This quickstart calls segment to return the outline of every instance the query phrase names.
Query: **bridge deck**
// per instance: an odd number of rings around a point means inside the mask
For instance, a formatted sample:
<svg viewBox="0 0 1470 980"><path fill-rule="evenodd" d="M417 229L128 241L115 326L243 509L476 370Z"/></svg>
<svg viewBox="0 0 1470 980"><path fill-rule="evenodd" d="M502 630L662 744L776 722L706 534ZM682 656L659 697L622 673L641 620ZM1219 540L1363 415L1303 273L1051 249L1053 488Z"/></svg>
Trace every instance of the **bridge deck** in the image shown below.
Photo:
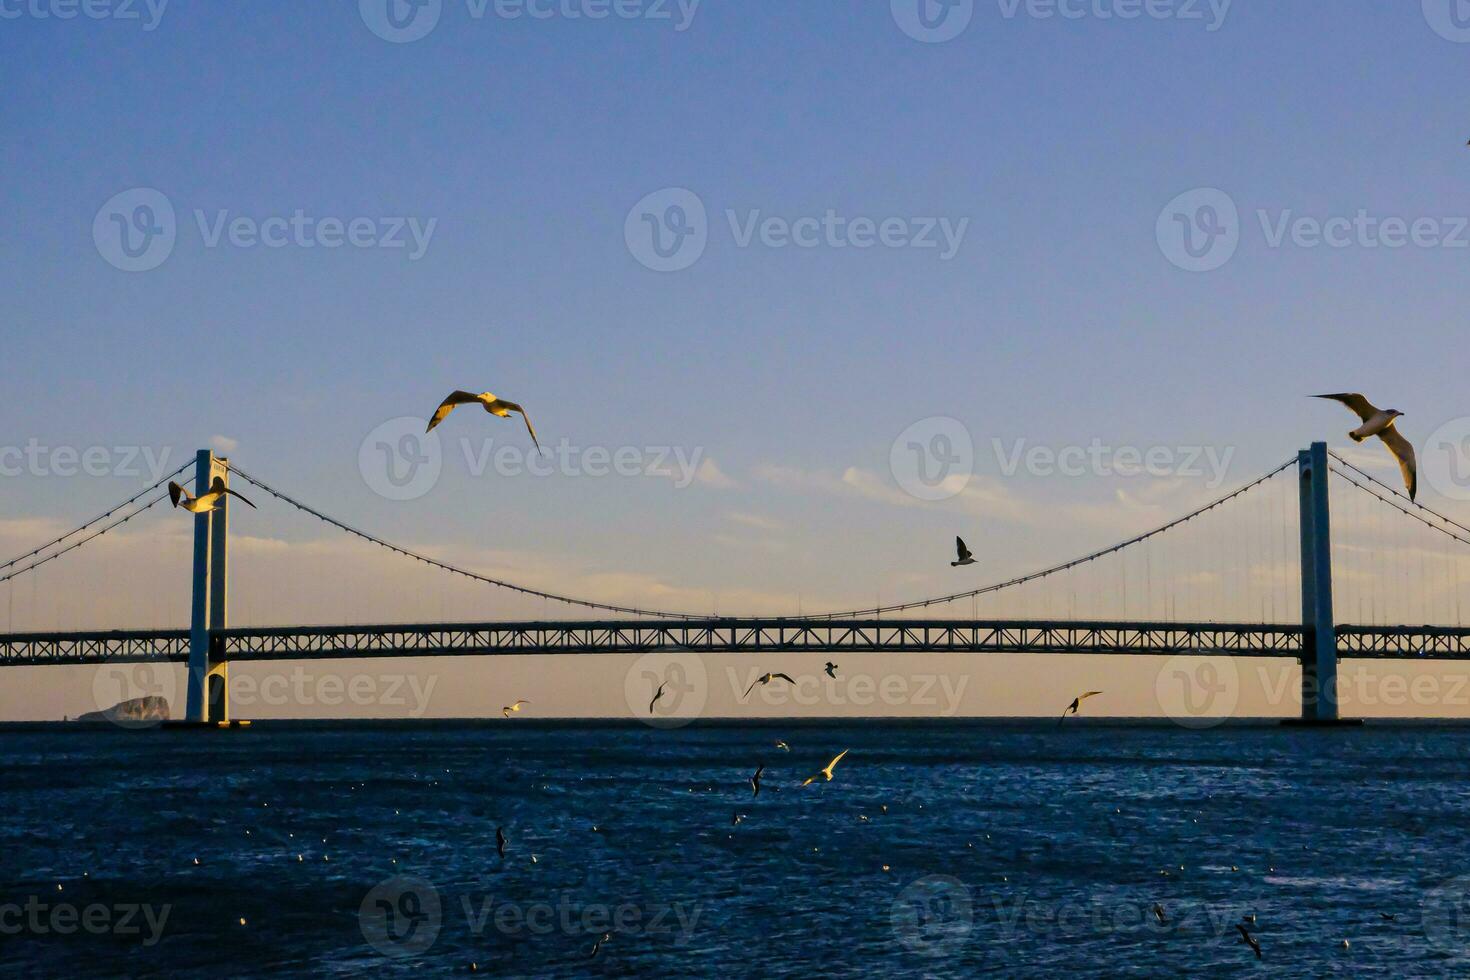
<svg viewBox="0 0 1470 980"><path fill-rule="evenodd" d="M638 654L656 651L710 653L800 652L1001 653L1171 656L1181 654L1297 658L1301 651L1302 627L1283 624L1164 623L931 620L845 621L778 619L696 621L584 621L231 629L213 633L224 660L247 661L537 654ZM83 664L188 660L188 630L0 635L0 666ZM1470 627L1365 627L1343 626L1337 628L1339 656L1350 659L1470 659Z"/></svg>

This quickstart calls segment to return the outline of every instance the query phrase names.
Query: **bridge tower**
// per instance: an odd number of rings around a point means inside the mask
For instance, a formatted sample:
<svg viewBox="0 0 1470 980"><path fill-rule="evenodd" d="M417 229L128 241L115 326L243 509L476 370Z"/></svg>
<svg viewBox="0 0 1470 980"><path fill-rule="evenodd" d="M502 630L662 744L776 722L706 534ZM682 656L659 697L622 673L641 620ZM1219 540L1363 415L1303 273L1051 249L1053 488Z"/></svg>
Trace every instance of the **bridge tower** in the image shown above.
<svg viewBox="0 0 1470 980"><path fill-rule="evenodd" d="M230 498L226 496L211 512L195 515L192 607L187 689L187 721L195 723L229 722L228 663L222 659L222 641L212 636L212 631L228 627L228 519ZM195 494L207 494L217 476L229 486L230 474L227 460L215 457L211 450L199 450L196 459Z"/></svg>
<svg viewBox="0 0 1470 980"><path fill-rule="evenodd" d="M1300 491L1301 567L1303 622L1302 665L1302 721L1309 723L1332 723L1338 721L1337 655L1333 600L1329 500L1329 469L1327 443L1318 441L1299 453L1298 462Z"/></svg>

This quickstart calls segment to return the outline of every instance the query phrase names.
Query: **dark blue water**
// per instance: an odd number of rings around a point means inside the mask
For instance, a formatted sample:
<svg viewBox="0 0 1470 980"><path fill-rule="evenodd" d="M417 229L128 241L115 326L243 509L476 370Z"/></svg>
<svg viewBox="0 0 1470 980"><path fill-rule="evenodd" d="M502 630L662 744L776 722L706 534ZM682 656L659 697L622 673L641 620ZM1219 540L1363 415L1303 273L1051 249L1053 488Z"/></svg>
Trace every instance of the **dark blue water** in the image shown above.
<svg viewBox="0 0 1470 980"><path fill-rule="evenodd" d="M875 726L656 730L418 723L407 725L266 726L235 732L8 729L0 737L0 976L149 976L479 972L510 976L910 976L1235 976L1252 969L1293 976L1446 976L1470 971L1470 914L1460 923L1470 871L1470 729L1392 726L1327 732L1235 727L1197 733L1171 727L1028 724L925 728ZM850 749L831 783L799 787L841 749ZM1251 914L1264 957L1258 962L1232 925ZM747 781L759 761L769 766L757 800ZM497 856L496 828L507 833L506 857Z"/></svg>

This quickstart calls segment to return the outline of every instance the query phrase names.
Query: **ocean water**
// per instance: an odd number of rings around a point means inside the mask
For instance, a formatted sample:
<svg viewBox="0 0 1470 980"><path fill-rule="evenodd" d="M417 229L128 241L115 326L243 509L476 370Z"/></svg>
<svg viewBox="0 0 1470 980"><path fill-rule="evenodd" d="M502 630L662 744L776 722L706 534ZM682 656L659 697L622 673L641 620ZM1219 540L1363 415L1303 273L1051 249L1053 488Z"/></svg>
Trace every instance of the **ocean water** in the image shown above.
<svg viewBox="0 0 1470 980"><path fill-rule="evenodd" d="M931 726L856 725L651 728L418 722L410 724L262 724L241 732L7 727L0 737L0 977L485 974L495 976L1238 976L1254 970L1289 976L1441 976L1470 975L1470 835L1470 729L1430 725L1311 731L1234 725L1202 732L1162 725L1007 723ZM799 784L846 748L832 783ZM1233 927L1249 914L1263 954L1259 960ZM747 781L759 763L767 766L757 798Z"/></svg>

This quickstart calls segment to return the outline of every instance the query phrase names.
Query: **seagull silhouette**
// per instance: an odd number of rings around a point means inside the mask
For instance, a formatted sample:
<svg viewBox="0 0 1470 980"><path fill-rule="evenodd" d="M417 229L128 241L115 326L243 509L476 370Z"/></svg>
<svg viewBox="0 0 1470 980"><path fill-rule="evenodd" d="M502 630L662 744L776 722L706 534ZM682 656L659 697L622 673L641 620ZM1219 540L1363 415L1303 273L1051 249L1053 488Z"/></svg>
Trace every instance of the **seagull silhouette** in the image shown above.
<svg viewBox="0 0 1470 980"><path fill-rule="evenodd" d="M591 950L589 958L595 958L598 954L603 944L611 940L611 933L604 933L595 943Z"/></svg>
<svg viewBox="0 0 1470 980"><path fill-rule="evenodd" d="M767 685L773 680L778 678L794 684L795 682L790 676L784 673L777 672L775 673L767 673L755 680L746 691L744 697L748 697L755 687L759 685Z"/></svg>
<svg viewBox="0 0 1470 980"><path fill-rule="evenodd" d="M238 493L227 488L222 477L216 475L208 492L197 497L191 496L185 488L175 482L169 482L169 493L174 508L181 508L196 515L210 512L217 508L226 495L236 497L254 509L258 509L252 502Z"/></svg>
<svg viewBox="0 0 1470 980"><path fill-rule="evenodd" d="M1259 941L1250 934L1244 925L1237 924L1236 928L1240 934L1242 943L1250 946L1258 959L1262 959L1262 953Z"/></svg>
<svg viewBox="0 0 1470 980"><path fill-rule="evenodd" d="M497 398L493 393L487 392L477 394L460 390L452 393L440 405L429 422L426 431L430 432L446 419L457 407L477 403L483 406L486 412L501 418L507 418L513 412L521 414L534 444L540 449L534 428L527 414L520 404Z"/></svg>
<svg viewBox="0 0 1470 980"><path fill-rule="evenodd" d="M1155 904L1152 911L1160 924L1167 924L1168 920L1167 916L1161 904Z"/></svg>
<svg viewBox="0 0 1470 980"><path fill-rule="evenodd" d="M653 698L649 704L649 712L651 716L654 712L654 706L663 696L668 683L666 682L660 684Z"/></svg>
<svg viewBox="0 0 1470 980"><path fill-rule="evenodd" d="M751 777L749 781L753 791L753 797L758 797L761 786L761 778L764 771L765 767L762 763Z"/></svg>
<svg viewBox="0 0 1470 980"><path fill-rule="evenodd" d="M496 838L497 850L499 857L503 860L506 854L507 838L502 827L497 827L496 834Z"/></svg>
<svg viewBox="0 0 1470 980"><path fill-rule="evenodd" d="M821 772L806 779L801 785L804 787L825 777L825 781L831 782L834 777L833 771L837 765L850 750L844 750L831 761Z"/></svg>
<svg viewBox="0 0 1470 980"><path fill-rule="evenodd" d="M1313 396L1319 398L1337 401L1345 405L1361 419L1364 424L1347 435L1355 442L1360 443L1375 435L1385 444L1398 461L1410 499L1415 500L1417 493L1417 462L1413 445L1397 430L1396 421L1405 414L1397 409L1379 410L1362 395L1354 392Z"/></svg>
<svg viewBox="0 0 1470 980"><path fill-rule="evenodd" d="M825 663L825 671L829 677L836 679L836 670L838 665L830 661Z"/></svg>
<svg viewBox="0 0 1470 980"><path fill-rule="evenodd" d="M512 712L519 712L522 706L531 703L524 699L519 699L514 704L507 706L503 706L502 711L504 716L508 718Z"/></svg>
<svg viewBox="0 0 1470 980"><path fill-rule="evenodd" d="M1104 693L1100 691L1089 691L1075 698L1064 711L1059 721L1059 727L1069 714L1074 715L1078 714L1082 702L1094 696Z"/></svg>
<svg viewBox="0 0 1470 980"><path fill-rule="evenodd" d="M790 752L790 746L783 740L777 740L775 743L775 747L782 751Z"/></svg>
<svg viewBox="0 0 1470 980"><path fill-rule="evenodd" d="M952 567L957 567L971 565L976 563L972 553L967 547L963 539L957 536L956 538L957 560L950 563Z"/></svg>

